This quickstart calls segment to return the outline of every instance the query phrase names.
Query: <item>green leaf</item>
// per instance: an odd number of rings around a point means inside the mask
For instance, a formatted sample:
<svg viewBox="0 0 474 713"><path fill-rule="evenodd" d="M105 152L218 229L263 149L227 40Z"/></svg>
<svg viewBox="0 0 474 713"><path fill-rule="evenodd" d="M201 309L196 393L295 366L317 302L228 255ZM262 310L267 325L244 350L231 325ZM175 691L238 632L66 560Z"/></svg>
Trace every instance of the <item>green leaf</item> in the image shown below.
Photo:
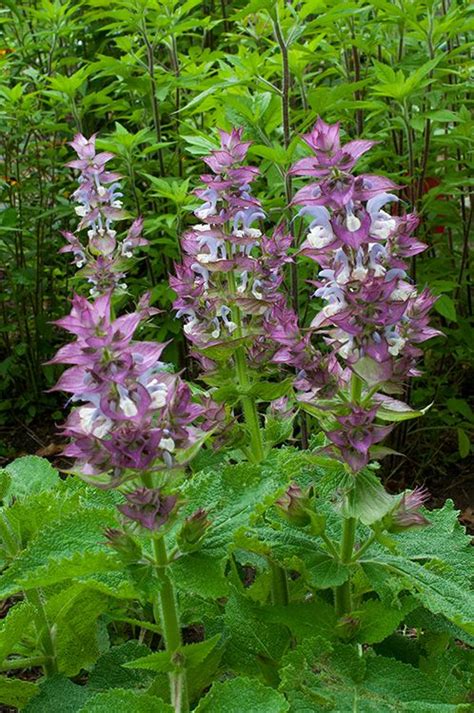
<svg viewBox="0 0 474 713"><path fill-rule="evenodd" d="M380 406L377 411L377 417L385 421L398 422L419 417L425 414L431 406L431 404L420 410L412 410L409 405L399 400L384 396Z"/></svg>
<svg viewBox="0 0 474 713"><path fill-rule="evenodd" d="M21 554L15 560L0 577L0 597L8 597L22 590L50 585L69 579L124 568L119 559L106 546L103 531L106 527L116 525L116 516L109 509L97 508L68 516L40 531Z"/></svg>
<svg viewBox="0 0 474 713"><path fill-rule="evenodd" d="M56 675L45 679L40 683L37 695L29 701L28 705L23 709L23 713L51 713L54 711L61 711L61 713L76 713L91 695L86 687L75 684L65 677L60 675Z"/></svg>
<svg viewBox="0 0 474 713"><path fill-rule="evenodd" d="M0 635L0 661L3 662L9 654L13 653L15 645L21 642L23 638L28 631L33 622L34 607L26 602L19 602L10 608L7 615L1 622Z"/></svg>
<svg viewBox="0 0 474 713"><path fill-rule="evenodd" d="M25 706L27 705L28 701L36 695L38 689L37 684L15 678L8 678L2 675L0 678L0 704L8 708L12 707L22 711L26 710Z"/></svg>
<svg viewBox="0 0 474 713"><path fill-rule="evenodd" d="M357 518L366 525L370 525L383 518L394 506L399 499L386 492L378 477L371 470L365 469L359 473L355 479L350 476L350 482L351 486L347 491L343 501L342 510L344 517L353 517Z"/></svg>
<svg viewBox="0 0 474 713"><path fill-rule="evenodd" d="M197 643L185 645L176 650L173 654L167 651L161 651L129 662L123 665L126 668L130 668L143 669L158 672L170 672L180 668L192 669L202 663L218 644L222 636L218 634L213 637L204 641Z"/></svg>
<svg viewBox="0 0 474 713"><path fill-rule="evenodd" d="M46 611L50 622L54 623L55 633L55 649L60 672L70 677L78 674L82 668L87 668L96 661L100 654L97 626L97 619L107 608L109 601L109 597L99 591L89 588L87 584L76 583L49 598L46 607Z"/></svg>
<svg viewBox="0 0 474 713"><path fill-rule="evenodd" d="M277 383L269 382L260 382L253 385L250 390L250 395L265 401L271 401L288 394L292 385L292 379L288 379Z"/></svg>
<svg viewBox="0 0 474 713"><path fill-rule="evenodd" d="M457 322L456 306L452 298L445 294L442 294L437 300L434 305L437 312L450 321Z"/></svg>
<svg viewBox="0 0 474 713"><path fill-rule="evenodd" d="M226 681L214 683L210 691L198 704L195 713L241 713L245 711L253 713L285 713L289 710L289 706L283 695L271 688L263 685L259 680L240 677Z"/></svg>
<svg viewBox="0 0 474 713"><path fill-rule="evenodd" d="M131 639L122 645L112 647L98 659L88 678L88 688L96 690L106 690L112 688L135 688L144 687L151 684L154 678L152 673L128 669L123 665L131 661L138 661L140 657L146 658L150 653L150 648Z"/></svg>
<svg viewBox="0 0 474 713"><path fill-rule="evenodd" d="M451 578L448 572L439 574L415 562L399 557L387 556L378 560L365 560L361 563L370 580L371 566L385 568L391 573L400 577L402 585L408 589L419 602L433 613L442 615L461 629L472 635L474 634L474 595L458 585L455 579Z"/></svg>
<svg viewBox="0 0 474 713"><path fill-rule="evenodd" d="M17 459L8 465L5 470L11 479L11 484L8 492L9 498L19 498L55 488L60 480L57 472L47 460L33 455L29 455Z"/></svg>
<svg viewBox="0 0 474 713"><path fill-rule="evenodd" d="M214 553L208 553L200 551L183 554L170 564L170 573L173 580L180 590L211 599L215 599L228 595L228 582L224 574L226 558L223 554L219 556Z"/></svg>
<svg viewBox="0 0 474 713"><path fill-rule="evenodd" d="M285 652L289 644L289 632L285 625L263 622L260 615L261 607L235 591L227 601L224 620L231 637L226 649L225 658L233 670L245 673L250 671L258 665L257 661L278 661Z"/></svg>
<svg viewBox="0 0 474 713"><path fill-rule="evenodd" d="M365 644L373 644L382 641L393 633L409 612L416 608L417 604L416 600L411 597L407 596L400 602L398 608L394 605L389 607L379 600L375 599L371 599L364 602L358 610L351 615L359 619L359 626L356 636L359 642Z"/></svg>
<svg viewBox="0 0 474 713"><path fill-rule="evenodd" d="M87 701L80 709L76 709L78 713L109 713L123 711L128 711L135 713L175 713L172 706L163 702L160 698L130 690L122 689L114 689L109 691L98 693Z"/></svg>
<svg viewBox="0 0 474 713"><path fill-rule="evenodd" d="M470 443L470 439L466 432L463 429L459 428L457 429L458 443L458 448L461 458L467 457L470 453L470 449L471 445Z"/></svg>
<svg viewBox="0 0 474 713"><path fill-rule="evenodd" d="M313 637L317 635L329 640L335 636L337 619L332 605L317 595L313 595L311 600L303 602L291 602L287 605L276 605L261 607L259 611L259 616L263 622L287 626L293 636L300 640Z"/></svg>
<svg viewBox="0 0 474 713"><path fill-rule="evenodd" d="M449 703L458 703L459 687L455 682L435 679L410 665L391 658L376 656L370 651L366 653L359 652L356 646L344 644L330 644L319 638L306 640L295 649L286 655L281 670L281 690L285 691L291 705L291 710L316 712L336 709L340 713L352 713L356 709L364 713L426 713L433 711L454 713L457 708Z"/></svg>

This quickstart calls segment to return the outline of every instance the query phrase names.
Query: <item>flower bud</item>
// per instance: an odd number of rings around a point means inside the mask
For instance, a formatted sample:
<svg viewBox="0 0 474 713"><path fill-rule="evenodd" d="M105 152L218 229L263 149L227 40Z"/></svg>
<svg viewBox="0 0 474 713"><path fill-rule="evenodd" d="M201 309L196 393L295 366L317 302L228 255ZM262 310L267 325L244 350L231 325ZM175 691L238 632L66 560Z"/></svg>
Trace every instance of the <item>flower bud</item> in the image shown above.
<svg viewBox="0 0 474 713"><path fill-rule="evenodd" d="M178 542L179 546L182 551L189 551L194 550L204 536L207 529L211 523L207 518L208 512L204 508L199 508L190 516L186 518L178 535Z"/></svg>
<svg viewBox="0 0 474 713"><path fill-rule="evenodd" d="M297 484L292 483L284 495L275 502L280 515L290 522L300 527L304 527L311 523L311 505L308 495L304 493Z"/></svg>
<svg viewBox="0 0 474 713"><path fill-rule="evenodd" d="M152 489L141 487L130 493L124 494L127 500L126 504L117 507L123 515L129 519L138 523L143 527L152 531L157 531L168 521L177 501L177 497L173 495L163 495L160 489Z"/></svg>
<svg viewBox="0 0 474 713"><path fill-rule="evenodd" d="M412 492L404 493L400 501L394 509L384 520L384 525L389 532L398 532L413 527L417 527L429 525L430 521L425 518L419 511L419 508L426 502L429 497L428 491L423 488L416 488Z"/></svg>
<svg viewBox="0 0 474 713"><path fill-rule="evenodd" d="M114 548L121 559L127 564L134 563L141 559L142 551L138 542L129 534L116 528L107 528L104 533L107 539L107 544Z"/></svg>

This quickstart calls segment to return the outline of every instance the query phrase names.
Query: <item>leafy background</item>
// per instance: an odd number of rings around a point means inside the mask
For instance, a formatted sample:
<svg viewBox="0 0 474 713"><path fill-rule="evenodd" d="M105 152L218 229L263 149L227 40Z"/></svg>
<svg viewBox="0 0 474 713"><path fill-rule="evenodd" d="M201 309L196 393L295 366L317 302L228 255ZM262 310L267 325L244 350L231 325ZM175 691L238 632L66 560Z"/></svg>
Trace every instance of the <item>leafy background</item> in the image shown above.
<svg viewBox="0 0 474 713"><path fill-rule="evenodd" d="M415 407L435 404L422 422L408 422L398 428L393 445L408 456L386 465L387 477L397 486L423 482L436 491L466 500L474 416L468 400L473 347L468 236L472 222L470 159L473 140L469 88L472 16L466 0L383 0L276 2L233 0L53 0L4 0L0 14L2 37L0 48L0 281L0 454L5 458L55 442L53 421L61 421L63 402L45 391L57 378L52 367L41 366L54 353L59 337L50 321L65 313L74 284L74 270L57 251L63 242L59 231L73 226L74 215L70 201L74 177L63 164L72 157L67 143L76 131L99 133L101 146L117 153L116 166L124 176L125 204L131 214L143 214L150 247L129 283L131 297L151 285L154 301L164 310L148 337L176 340L166 356L181 366L187 361L177 322L169 311L172 295L166 277L179 253L177 236L189 220L195 200L189 192L197 184L201 166L200 158L214 142L215 127L245 126L246 136L254 142L249 156L263 169L258 191L273 224L285 217L285 206L294 188L284 173L302 147L299 137L320 114L327 122L340 121L347 137L375 138L379 142L360 167L392 177L402 186L401 197L422 214L421 236L430 249L412 263L412 277L439 295L434 320L446 335L427 344L423 377L417 380L409 396ZM304 321L312 318L307 307L312 264L301 261L298 275L289 275L287 288Z"/></svg>

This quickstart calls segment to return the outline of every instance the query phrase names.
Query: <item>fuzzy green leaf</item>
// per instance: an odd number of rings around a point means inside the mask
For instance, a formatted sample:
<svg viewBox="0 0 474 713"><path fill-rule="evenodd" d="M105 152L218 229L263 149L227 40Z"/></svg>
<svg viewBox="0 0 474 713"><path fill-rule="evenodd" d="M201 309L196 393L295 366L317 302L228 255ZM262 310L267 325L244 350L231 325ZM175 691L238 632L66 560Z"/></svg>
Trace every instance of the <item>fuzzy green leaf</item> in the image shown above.
<svg viewBox="0 0 474 713"><path fill-rule="evenodd" d="M106 546L103 531L105 527L116 524L115 514L108 509L97 508L68 516L40 531L27 547L15 560L0 578L0 597L10 596L22 590L54 584L75 577L83 577L98 572L121 569L123 566L118 558Z"/></svg>
<svg viewBox="0 0 474 713"><path fill-rule="evenodd" d="M77 710L77 713L109 713L123 711L129 711L135 713L173 713L174 710L172 706L153 696L126 689L114 689L109 691L98 693L87 701L84 706Z"/></svg>
<svg viewBox="0 0 474 713"><path fill-rule="evenodd" d="M100 654L97 626L97 619L107 608L109 600L108 596L81 583L76 583L54 595L47 601L46 610L49 621L54 623L55 631L55 648L59 671L70 677L78 674L82 668L87 668L96 661Z"/></svg>
<svg viewBox="0 0 474 713"><path fill-rule="evenodd" d="M24 709L22 713L51 713L54 711L61 711L61 713L76 713L91 695L86 687L75 684L64 676L60 675L55 675L42 681L37 689L38 693L28 704Z"/></svg>
<svg viewBox="0 0 474 713"><path fill-rule="evenodd" d="M15 605L9 610L7 616L1 621L0 636L0 660L2 663L8 655L14 652L15 645L19 643L27 632L33 620L34 611L34 607L30 604L26 602L20 602Z"/></svg>
<svg viewBox="0 0 474 713"><path fill-rule="evenodd" d="M217 635L204 641L193 644L184 645L172 654L166 651L162 651L142 657L124 664L124 668L134 668L148 670L158 672L169 672L181 667L188 669L192 669L202 663L217 645L222 637L218 633Z"/></svg>
<svg viewBox="0 0 474 713"><path fill-rule="evenodd" d="M98 691L114 688L137 688L151 684L154 676L146 671L129 670L123 666L129 661L138 661L140 657L146 658L150 653L150 648L133 640L131 640L119 646L113 647L108 651L101 655L91 672L88 681L88 688Z"/></svg>
<svg viewBox="0 0 474 713"><path fill-rule="evenodd" d="M5 470L10 477L11 481L8 493L9 498L20 498L26 495L54 489L60 480L57 472L46 459L33 455L29 455L17 459L8 465Z"/></svg>
<svg viewBox="0 0 474 713"><path fill-rule="evenodd" d="M289 706L283 695L271 688L263 685L259 680L240 677L226 681L214 683L210 691L200 702L194 713L241 713L245 711L253 713L285 713L289 710Z"/></svg>
<svg viewBox="0 0 474 713"><path fill-rule="evenodd" d="M453 704L459 700L459 687L455 681L437 680L410 665L401 662L393 658L374 656L372 652L360 654L356 646L341 644L331 644L319 638L305 641L285 656L281 670L281 689L286 692L293 711L316 711L336 710L340 713L352 713L355 709L368 713L418 713L433 711L445 712L458 710Z"/></svg>
<svg viewBox="0 0 474 713"><path fill-rule="evenodd" d="M37 684L15 678L8 678L2 675L0 678L0 703L2 706L16 708L23 711L29 700L37 694L38 689Z"/></svg>

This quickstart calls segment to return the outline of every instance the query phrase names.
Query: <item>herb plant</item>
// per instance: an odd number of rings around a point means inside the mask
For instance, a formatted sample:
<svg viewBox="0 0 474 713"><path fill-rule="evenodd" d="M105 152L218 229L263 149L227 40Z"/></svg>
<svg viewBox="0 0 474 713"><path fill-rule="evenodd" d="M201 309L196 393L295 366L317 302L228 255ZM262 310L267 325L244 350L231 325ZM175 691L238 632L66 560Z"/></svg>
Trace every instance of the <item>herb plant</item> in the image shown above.
<svg viewBox="0 0 474 713"><path fill-rule="evenodd" d="M220 132L220 144L210 151L194 211L199 222L182 231L181 254L169 277L187 345L187 374L162 360L166 345L140 336L158 313L148 294L137 299L134 311L126 311L136 251L146 247L140 216L124 231L126 195L121 176L109 168L113 153L97 151L95 138L77 134L71 144L79 157L69 165L79 171L79 186L73 195L80 220L75 232L66 232L62 252L72 253L79 287L70 314L56 323L74 336L51 361L68 365L54 388L71 394L72 408L62 431L69 439L70 474L61 477L46 461L31 455L15 461L1 473L1 597L11 599L0 632L1 663L0 700L27 713L64 708L73 711L262 711L467 711L472 688L473 598L469 590L471 547L451 503L430 512L423 507L427 494L418 487L393 496L384 489L377 472L379 459L396 454L382 442L396 424L424 414L403 401L407 380L419 373L420 344L436 335L427 318L435 299L426 288L419 291L408 273L408 262L427 247L413 235L418 217L399 208L398 185L388 177L355 172L355 164L374 144L368 140L341 141L339 125L319 120L298 147L287 177L289 205L274 222L250 188L260 170L244 162L252 146L239 127ZM310 325L300 313L299 294L283 287L315 262ZM36 672L35 680L22 680L13 671ZM292 182L305 179L294 195Z"/></svg>

